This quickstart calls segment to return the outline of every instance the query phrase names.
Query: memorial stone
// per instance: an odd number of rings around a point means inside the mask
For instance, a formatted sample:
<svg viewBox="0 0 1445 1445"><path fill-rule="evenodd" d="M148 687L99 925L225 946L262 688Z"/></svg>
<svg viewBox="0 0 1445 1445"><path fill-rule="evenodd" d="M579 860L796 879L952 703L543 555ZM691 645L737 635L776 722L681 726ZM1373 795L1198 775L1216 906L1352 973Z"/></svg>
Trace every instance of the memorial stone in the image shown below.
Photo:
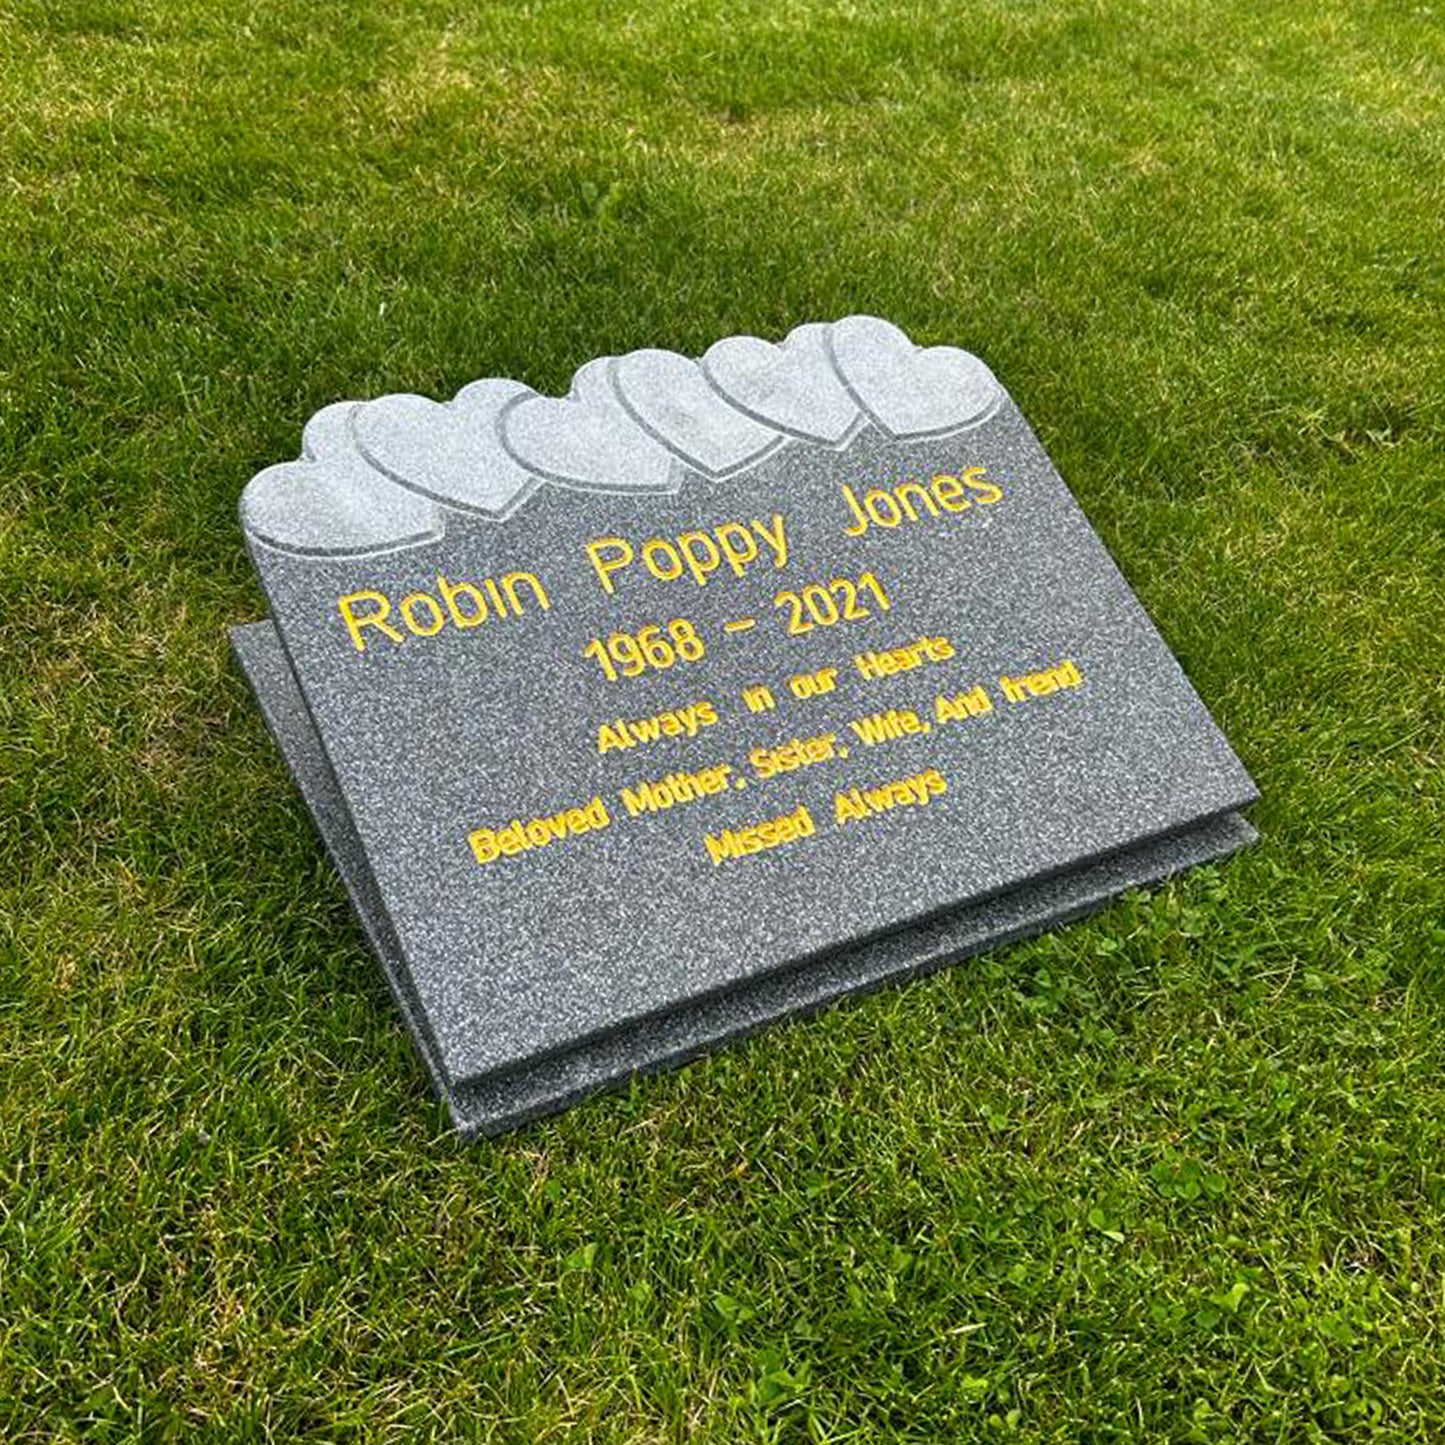
<svg viewBox="0 0 1445 1445"><path fill-rule="evenodd" d="M491 1133L828 1000L1026 935L1250 841L1253 785L1006 392L979 358L952 347L921 348L882 319L800 326L778 345L747 336L718 341L699 361L653 349L584 364L565 399L540 396L515 381L479 380L445 404L410 395L326 407L304 428L301 459L264 470L244 489L241 522L274 618L233 630L235 651L344 881L433 1079L462 1131Z"/></svg>

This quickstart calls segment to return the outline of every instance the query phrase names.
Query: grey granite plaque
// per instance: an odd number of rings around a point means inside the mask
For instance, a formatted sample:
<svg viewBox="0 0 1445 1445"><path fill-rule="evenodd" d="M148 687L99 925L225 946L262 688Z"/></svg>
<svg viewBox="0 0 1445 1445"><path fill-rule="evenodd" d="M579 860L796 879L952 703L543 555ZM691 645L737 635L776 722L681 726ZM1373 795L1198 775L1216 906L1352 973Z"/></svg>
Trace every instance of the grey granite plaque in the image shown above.
<svg viewBox="0 0 1445 1445"><path fill-rule="evenodd" d="M1239 814L1256 790L1004 390L979 358L950 347L921 349L886 321L855 317L796 329L782 344L730 337L696 360L653 349L587 363L564 399L539 396L515 381L477 381L446 404L408 395L326 407L304 430L301 459L260 472L242 496L242 522L274 619L234 630L236 652L338 867L437 1086L463 1131L493 1132L781 1017L1071 918L1119 891L1237 848L1254 836Z"/></svg>

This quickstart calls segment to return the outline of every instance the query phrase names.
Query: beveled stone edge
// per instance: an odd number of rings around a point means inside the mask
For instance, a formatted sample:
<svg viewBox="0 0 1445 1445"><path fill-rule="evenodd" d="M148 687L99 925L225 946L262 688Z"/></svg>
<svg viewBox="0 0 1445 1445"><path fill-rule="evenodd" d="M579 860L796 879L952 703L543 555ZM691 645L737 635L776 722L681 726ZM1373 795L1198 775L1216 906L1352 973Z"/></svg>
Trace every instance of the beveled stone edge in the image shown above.
<svg viewBox="0 0 1445 1445"><path fill-rule="evenodd" d="M1095 911L1128 889L1151 887L1194 866L1223 858L1253 843L1259 835L1237 810L1227 809L1087 862L816 957L799 961L742 985L690 1002L495 1075L454 1082L442 1066L375 885L367 859L273 623L263 620L231 628L233 653L260 704L262 714L338 871L432 1083L459 1135L472 1138L508 1132L594 1095L625 1087L631 1079L680 1065L785 1020L813 1015L846 998L918 977Z"/></svg>

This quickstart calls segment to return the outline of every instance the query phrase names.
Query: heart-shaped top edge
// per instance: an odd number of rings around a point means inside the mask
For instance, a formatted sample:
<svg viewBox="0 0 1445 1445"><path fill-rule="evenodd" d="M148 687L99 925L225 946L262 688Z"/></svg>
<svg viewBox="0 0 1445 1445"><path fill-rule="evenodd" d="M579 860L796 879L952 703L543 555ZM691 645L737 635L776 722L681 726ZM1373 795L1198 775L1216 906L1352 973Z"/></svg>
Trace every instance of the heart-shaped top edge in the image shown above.
<svg viewBox="0 0 1445 1445"><path fill-rule="evenodd" d="M300 461L265 469L247 484L240 507L243 528L252 542L297 556L364 555L427 544L442 534L453 515L504 523L543 485L619 494L675 490L676 480L661 488L650 468L621 469L599 457L595 474L562 477L528 461L506 435L513 409L532 400L548 400L517 382L491 377L465 385L450 402L432 402L485 432L507 472L501 501L468 505L469 478L436 476L439 449L430 447L412 463L394 448L405 436L394 437L385 457L372 455L359 434L359 421L368 410L431 399L398 394L372 402L335 402L319 410L304 429ZM738 413L739 435L772 432L777 440L725 473L745 472L777 454L778 448L804 444L842 450L868 426L900 439L931 439L984 425L996 415L1005 393L982 360L953 348L930 348L969 363L968 399L952 413L944 401L941 424L909 430L913 397L888 397L886 388L906 386L910 360L927 353L891 322L856 314L832 323L807 323L792 330L780 344L742 335L717 342L693 366L717 404ZM598 357L577 370L566 400L611 420L618 444L664 449L685 459L692 436L666 434L665 408L650 412L644 429L614 387L606 384L626 358ZM720 377L715 362L738 342L758 342L758 364L792 362L801 381L769 408L735 374ZM681 474L705 486L709 476L701 465L677 463ZM326 537L325 498L334 499L335 537ZM431 508L437 522L419 527L419 505ZM287 516L287 479L297 488L292 518ZM357 527L361 512L375 525ZM468 463L462 448L456 466Z"/></svg>

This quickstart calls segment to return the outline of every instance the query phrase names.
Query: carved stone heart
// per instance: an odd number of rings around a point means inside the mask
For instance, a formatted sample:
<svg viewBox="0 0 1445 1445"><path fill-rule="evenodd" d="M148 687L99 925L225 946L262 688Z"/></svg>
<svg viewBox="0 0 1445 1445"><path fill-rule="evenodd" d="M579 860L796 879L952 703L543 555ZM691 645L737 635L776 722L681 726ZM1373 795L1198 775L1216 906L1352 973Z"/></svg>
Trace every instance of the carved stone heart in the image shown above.
<svg viewBox="0 0 1445 1445"><path fill-rule="evenodd" d="M242 496L241 515L245 531L263 542L289 552L320 556L363 554L432 541L443 533L440 511L431 500L400 487L376 470L356 451L349 425L358 403L342 402L324 408L313 416L303 431L303 459L268 467L252 479Z"/></svg>
<svg viewBox="0 0 1445 1445"><path fill-rule="evenodd" d="M403 486L457 508L497 518L508 516L535 488L540 479L509 454L499 440L499 420L503 411L518 399L532 395L530 388L510 380L485 380L468 385L450 404L441 404L424 397L405 394L388 395L360 406L350 420L361 453L372 463Z"/></svg>
<svg viewBox="0 0 1445 1445"><path fill-rule="evenodd" d="M636 351L612 361L612 384L626 409L639 424L692 467L712 477L720 477L750 465L781 444L776 429L763 425L726 403L711 386L697 362L667 350L649 349Z"/></svg>
<svg viewBox="0 0 1445 1445"><path fill-rule="evenodd" d="M674 458L625 411L610 384L610 358L598 358L577 370L568 398L532 397L506 410L501 423L502 442L519 464L564 485L583 490L661 492L676 490L678 469Z"/></svg>
<svg viewBox="0 0 1445 1445"><path fill-rule="evenodd" d="M574 373L568 395L590 409L605 412L619 412L619 400L612 386L612 367L616 358L609 355L596 358L586 363ZM629 421L624 412L619 418L619 425Z"/></svg>
<svg viewBox="0 0 1445 1445"><path fill-rule="evenodd" d="M753 465L795 437L840 447L866 417L898 439L943 435L983 422L1002 403L1002 388L979 358L951 347L920 349L897 327L874 317L854 316L829 325L800 325L778 346L747 335L719 341L699 363L663 349L597 359L578 369L566 399L542 398L517 381L483 380L466 387L448 404L409 394L325 407L305 426L302 459L266 469L244 491L240 510L248 534L272 547L311 555L356 555L433 541L444 533L448 507L500 521L517 509L545 479L583 490L656 493L677 490L687 467L718 479Z"/></svg>
<svg viewBox="0 0 1445 1445"><path fill-rule="evenodd" d="M833 445L841 444L857 422L860 407L836 374L827 347L828 326L814 323L795 328L779 346L751 336L736 336L717 342L705 354L700 363L711 384L733 407L789 435Z"/></svg>
<svg viewBox="0 0 1445 1445"><path fill-rule="evenodd" d="M332 462L339 466L350 465L365 473L375 474L375 469L359 454L351 428L351 418L359 403L352 400L329 404L312 415L303 428L301 456L307 460Z"/></svg>
<svg viewBox="0 0 1445 1445"><path fill-rule="evenodd" d="M945 434L981 422L998 406L1003 392L987 365L970 353L951 347L920 349L898 327L875 317L853 316L833 324L827 340L837 371L861 406L885 431L898 438Z"/></svg>

